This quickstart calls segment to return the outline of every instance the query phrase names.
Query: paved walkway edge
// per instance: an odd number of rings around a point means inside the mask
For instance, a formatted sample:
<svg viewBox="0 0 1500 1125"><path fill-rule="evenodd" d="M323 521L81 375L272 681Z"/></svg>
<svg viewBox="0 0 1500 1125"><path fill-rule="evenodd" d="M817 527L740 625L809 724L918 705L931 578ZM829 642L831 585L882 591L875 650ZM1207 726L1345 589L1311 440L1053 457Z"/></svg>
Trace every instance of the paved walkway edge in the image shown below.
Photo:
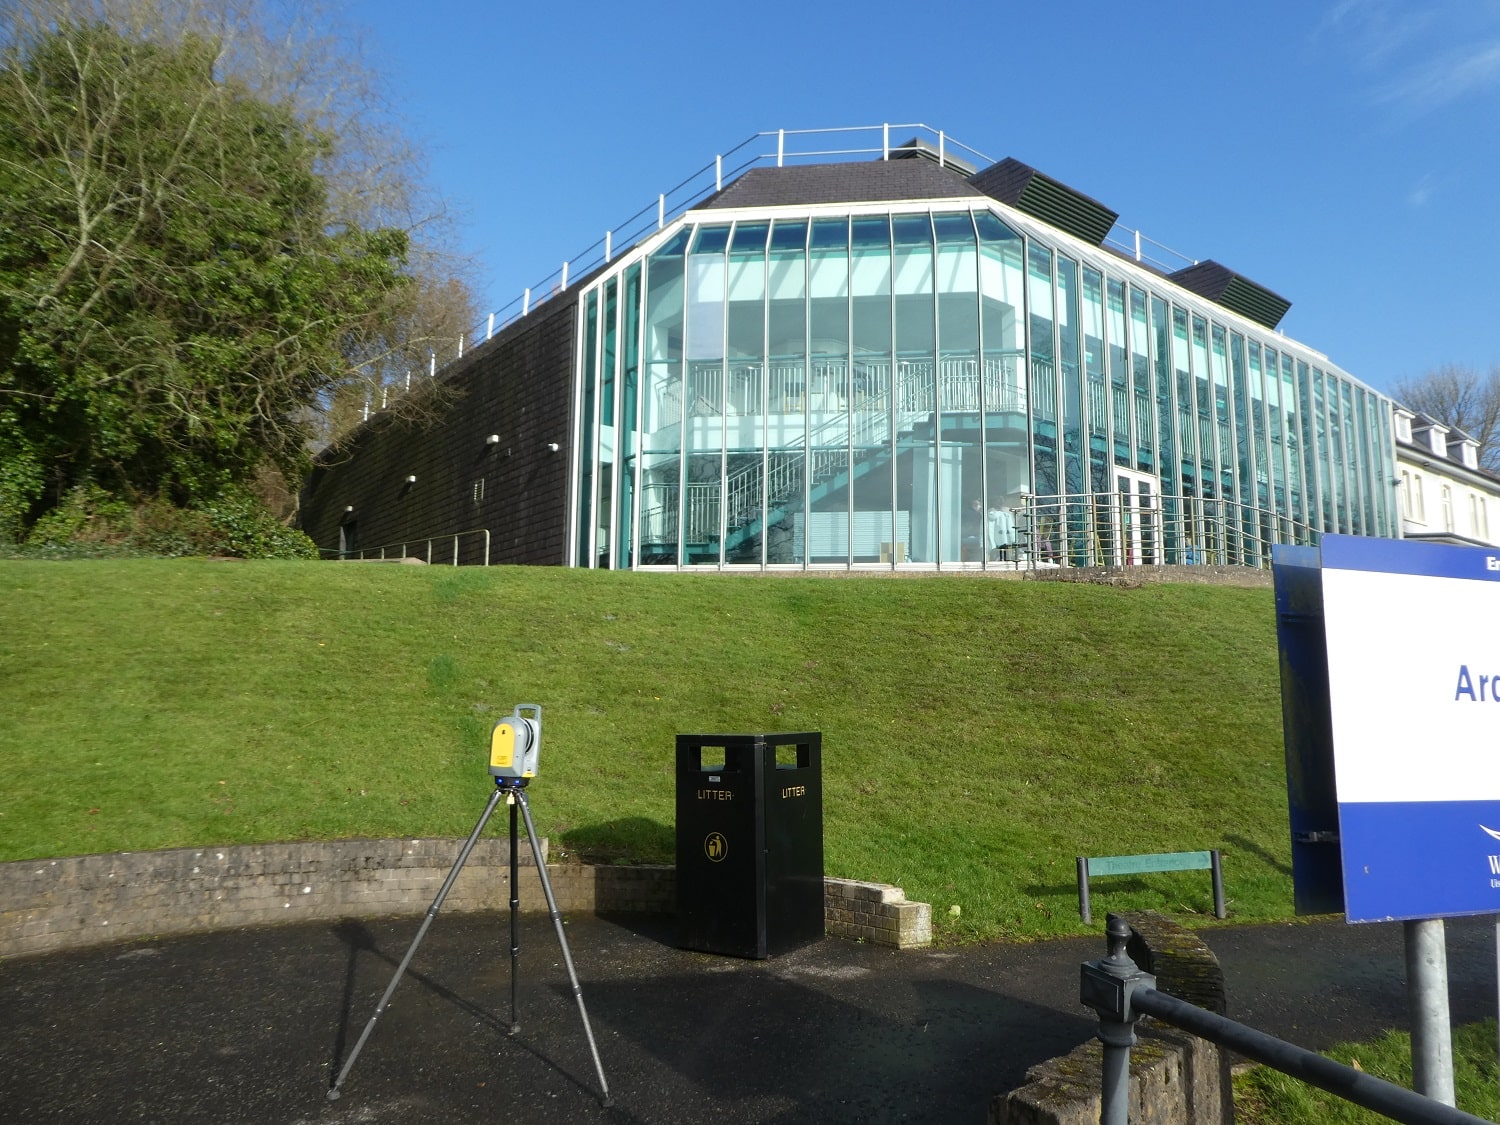
<svg viewBox="0 0 1500 1125"><path fill-rule="evenodd" d="M361 839L108 854L0 863L0 957L52 952L129 939L287 922L422 913L432 904L464 841L442 837L421 839ZM561 912L671 914L675 909L675 870L669 866L598 866L548 863L547 871ZM824 884L828 934L903 949L931 944L930 905L908 902L899 887L830 877ZM509 905L509 840L479 839L443 905L444 912L504 911ZM521 872L519 900L523 911L546 910L540 880ZM525 841L517 861L527 868L534 863ZM546 863L547 842L540 845Z"/></svg>

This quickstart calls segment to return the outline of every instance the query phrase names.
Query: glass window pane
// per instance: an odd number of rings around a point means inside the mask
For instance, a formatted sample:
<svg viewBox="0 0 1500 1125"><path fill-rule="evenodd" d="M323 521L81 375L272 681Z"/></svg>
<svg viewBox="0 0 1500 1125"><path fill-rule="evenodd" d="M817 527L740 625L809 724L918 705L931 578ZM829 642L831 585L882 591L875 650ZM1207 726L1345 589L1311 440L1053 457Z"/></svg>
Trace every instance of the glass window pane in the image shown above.
<svg viewBox="0 0 1500 1125"><path fill-rule="evenodd" d="M806 246L809 228L808 220L777 220L772 227L770 247L772 251L784 251L803 250Z"/></svg>
<svg viewBox="0 0 1500 1125"><path fill-rule="evenodd" d="M760 223L740 223L735 226L731 251L731 255L752 254L761 254L765 249L771 224L762 222Z"/></svg>

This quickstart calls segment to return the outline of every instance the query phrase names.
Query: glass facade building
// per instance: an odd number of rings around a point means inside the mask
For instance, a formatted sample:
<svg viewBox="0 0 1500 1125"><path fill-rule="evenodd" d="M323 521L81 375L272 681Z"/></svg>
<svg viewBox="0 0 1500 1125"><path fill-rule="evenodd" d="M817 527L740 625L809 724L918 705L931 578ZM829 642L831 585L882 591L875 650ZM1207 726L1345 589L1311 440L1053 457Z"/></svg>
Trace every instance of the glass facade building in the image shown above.
<svg viewBox="0 0 1500 1125"><path fill-rule="evenodd" d="M1271 543L1314 543L1324 531L1397 537L1391 401L1254 316L1257 287L1240 285L1241 300L1214 300L1148 266L967 186L944 195L857 203L728 192L687 213L592 276L578 294L567 561L580 567L757 568L969 568L1195 563L1268 566Z"/></svg>

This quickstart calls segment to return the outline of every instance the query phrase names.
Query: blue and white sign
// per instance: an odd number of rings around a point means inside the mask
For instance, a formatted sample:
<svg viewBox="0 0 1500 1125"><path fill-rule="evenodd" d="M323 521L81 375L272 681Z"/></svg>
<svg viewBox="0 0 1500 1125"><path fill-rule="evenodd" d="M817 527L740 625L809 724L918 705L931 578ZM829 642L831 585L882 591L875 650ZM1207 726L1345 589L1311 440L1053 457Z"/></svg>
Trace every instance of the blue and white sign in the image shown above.
<svg viewBox="0 0 1500 1125"><path fill-rule="evenodd" d="M1344 536L1326 536L1321 544L1323 600L1346 917L1353 922L1500 913L1500 550Z"/></svg>

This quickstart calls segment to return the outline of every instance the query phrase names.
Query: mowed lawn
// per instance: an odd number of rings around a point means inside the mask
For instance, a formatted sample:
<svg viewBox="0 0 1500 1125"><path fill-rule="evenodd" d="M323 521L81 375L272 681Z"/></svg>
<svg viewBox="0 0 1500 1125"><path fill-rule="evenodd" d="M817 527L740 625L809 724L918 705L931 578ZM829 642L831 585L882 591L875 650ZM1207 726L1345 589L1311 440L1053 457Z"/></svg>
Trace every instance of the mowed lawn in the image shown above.
<svg viewBox="0 0 1500 1125"><path fill-rule="evenodd" d="M600 862L671 861L674 840L675 734L821 730L827 873L893 883L932 908L945 938L1031 937L1079 931L1074 856L1223 848L1231 920L1287 918L1292 900L1272 591L1169 583L1138 588L942 577L887 579L640 574L537 568L432 568L396 565L186 560L26 561L0 561L0 859L310 838L467 835L492 791L484 764L489 728L518 702L543 706L540 775L530 789L537 828L561 851ZM1190 921L1212 916L1206 871L1101 880L1094 885L1096 930L1106 909L1154 907Z"/></svg>

